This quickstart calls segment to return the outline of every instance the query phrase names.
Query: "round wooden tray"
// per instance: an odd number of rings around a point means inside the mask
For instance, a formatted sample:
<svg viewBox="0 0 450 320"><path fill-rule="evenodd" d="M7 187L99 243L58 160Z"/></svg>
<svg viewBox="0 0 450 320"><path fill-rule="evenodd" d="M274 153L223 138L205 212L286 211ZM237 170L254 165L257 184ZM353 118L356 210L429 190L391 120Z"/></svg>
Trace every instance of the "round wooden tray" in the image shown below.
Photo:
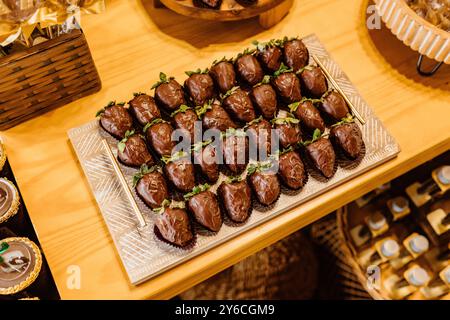
<svg viewBox="0 0 450 320"><path fill-rule="evenodd" d="M155 6L159 7L161 4L174 11L180 14L200 19L220 21L234 21L246 19L259 16L259 22L263 27L268 28L280 21L288 12L293 3L293 0L258 0L254 5L243 5L233 0L223 0L221 6L217 9L195 6L194 4L194 0L154 0Z"/></svg>

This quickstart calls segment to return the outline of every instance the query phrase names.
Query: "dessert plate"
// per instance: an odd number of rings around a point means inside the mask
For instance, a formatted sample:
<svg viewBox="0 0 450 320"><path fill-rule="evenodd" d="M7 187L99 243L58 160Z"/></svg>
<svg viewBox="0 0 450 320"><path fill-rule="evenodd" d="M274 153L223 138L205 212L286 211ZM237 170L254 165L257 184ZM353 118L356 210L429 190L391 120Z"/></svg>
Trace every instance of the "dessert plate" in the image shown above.
<svg viewBox="0 0 450 320"><path fill-rule="evenodd" d="M359 123L365 144L364 156L351 163L340 161L336 172L332 179L324 180L313 174L309 175L308 181L302 190L293 194L284 191L274 206L269 209L263 209L255 205L251 216L244 224L236 225L226 220L219 232L215 234L208 233L201 229L195 230L196 236L195 243L187 249L180 249L159 240L154 232L154 215L133 191L134 197L147 225L141 228L133 212L133 205L128 199L106 150L102 144L104 138L109 144L115 156L117 152L117 141L101 129L97 120L69 130L68 135L115 244L131 283L136 285L153 277L225 242L307 201L395 157L400 151L399 146L361 96L345 74L335 62L315 35L310 35L303 39L311 54L315 56L328 71L333 80L342 90L364 120L366 124ZM132 190L132 176L137 170L120 165L128 185ZM215 191L223 177L211 189Z"/></svg>

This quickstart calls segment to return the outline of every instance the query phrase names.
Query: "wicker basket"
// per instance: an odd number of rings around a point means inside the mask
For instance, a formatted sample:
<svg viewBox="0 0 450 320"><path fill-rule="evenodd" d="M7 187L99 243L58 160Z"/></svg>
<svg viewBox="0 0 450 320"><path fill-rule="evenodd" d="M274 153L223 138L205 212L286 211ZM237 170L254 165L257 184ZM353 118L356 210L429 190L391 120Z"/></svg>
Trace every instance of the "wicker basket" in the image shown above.
<svg viewBox="0 0 450 320"><path fill-rule="evenodd" d="M14 53L0 59L0 131L9 128L31 118L100 90L101 82L84 35L79 29L47 41L20 52Z"/></svg>

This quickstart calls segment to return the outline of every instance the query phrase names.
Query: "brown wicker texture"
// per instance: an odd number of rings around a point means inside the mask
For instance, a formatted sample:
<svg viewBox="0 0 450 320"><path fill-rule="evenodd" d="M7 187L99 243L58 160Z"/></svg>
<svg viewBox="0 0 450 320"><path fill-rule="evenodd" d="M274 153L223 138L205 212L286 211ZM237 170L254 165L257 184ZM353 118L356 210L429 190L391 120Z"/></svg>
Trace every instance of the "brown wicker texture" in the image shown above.
<svg viewBox="0 0 450 320"><path fill-rule="evenodd" d="M180 295L181 299L236 299L240 300L267 299L271 300L288 299L309 299L313 297L317 286L318 270L318 263L311 242L300 231L259 252L249 257Z"/></svg>
<svg viewBox="0 0 450 320"><path fill-rule="evenodd" d="M316 222L311 226L310 233L311 237L317 246L316 252L320 261L319 288L317 295L317 299L327 299L364 300L372 299L361 283L353 264L349 261L348 256L345 252L345 242L338 229L336 214L333 213L322 219Z"/></svg>
<svg viewBox="0 0 450 320"><path fill-rule="evenodd" d="M84 35L80 30L74 30L72 32L47 41L25 50L0 58L0 131L9 128L26 120L100 90L101 82Z"/></svg>

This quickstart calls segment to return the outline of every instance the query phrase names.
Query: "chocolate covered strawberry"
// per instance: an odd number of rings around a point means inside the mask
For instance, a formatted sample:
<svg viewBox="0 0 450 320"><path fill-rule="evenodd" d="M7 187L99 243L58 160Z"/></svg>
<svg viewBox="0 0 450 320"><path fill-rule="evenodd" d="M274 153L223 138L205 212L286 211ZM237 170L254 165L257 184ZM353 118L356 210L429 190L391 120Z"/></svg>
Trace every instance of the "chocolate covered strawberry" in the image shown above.
<svg viewBox="0 0 450 320"><path fill-rule="evenodd" d="M198 165L202 173L207 179L209 182L214 183L218 181L219 175L219 155L220 149L210 140L206 141L197 143L193 146L194 163Z"/></svg>
<svg viewBox="0 0 450 320"><path fill-rule="evenodd" d="M239 177L231 177L222 182L218 189L218 194L219 198L228 217L234 222L241 223L247 220L250 214L252 206L251 201L251 190L246 180Z"/></svg>
<svg viewBox="0 0 450 320"><path fill-rule="evenodd" d="M321 101L317 100L303 98L302 100L289 105L289 108L292 114L294 114L302 123L303 127L305 127L308 131L312 132L316 129L318 129L322 132L326 131L325 130L325 123L319 111L314 104Z"/></svg>
<svg viewBox="0 0 450 320"><path fill-rule="evenodd" d="M155 89L155 99L158 105L162 108L164 108L170 112L175 110L181 106L186 103L185 95L182 86L172 77L168 77L163 73L161 71L160 76L160 81L153 85L151 89Z"/></svg>
<svg viewBox="0 0 450 320"><path fill-rule="evenodd" d="M147 123L151 122L153 119L162 117L160 111L153 97L143 93L135 93L133 99L129 103L130 108L129 109L131 113L140 125L143 126Z"/></svg>
<svg viewBox="0 0 450 320"><path fill-rule="evenodd" d="M164 200L168 198L169 194L166 182L163 176L159 167L155 166L149 168L145 163L140 169L133 177L133 184L135 188L136 192L146 205L153 209L161 206Z"/></svg>
<svg viewBox="0 0 450 320"><path fill-rule="evenodd" d="M195 185L195 174L194 167L188 154L184 152L180 151L168 157L163 157L162 160L165 164L164 168L164 172L166 176L173 185L179 190L183 192L187 192L191 190Z"/></svg>
<svg viewBox="0 0 450 320"><path fill-rule="evenodd" d="M297 190L303 187L306 180L306 171L302 160L299 154L293 150L292 146L291 148L285 150L278 155L279 173L280 178L286 186L291 189Z"/></svg>
<svg viewBox="0 0 450 320"><path fill-rule="evenodd" d="M323 112L334 120L339 121L347 116L350 112L346 102L342 95L337 92L333 90L326 93L321 99L320 109Z"/></svg>
<svg viewBox="0 0 450 320"><path fill-rule="evenodd" d="M271 153L271 133L272 128L271 124L260 116L260 117L247 124L245 128L248 136L249 137L250 147L252 159L259 160L267 160ZM257 151L257 156L255 156ZM257 150L252 149L256 148Z"/></svg>
<svg viewBox="0 0 450 320"><path fill-rule="evenodd" d="M102 128L114 137L118 139L124 138L127 131L131 131L133 127L133 122L132 118L128 112L128 110L124 107L124 103L119 103L117 104L113 101L106 106L102 109L97 112L96 116L101 118L99 122Z"/></svg>
<svg viewBox="0 0 450 320"><path fill-rule="evenodd" d="M209 73L213 79L216 84L216 86L220 92L220 93L224 94L235 86L236 86L236 75L232 61L228 60L224 57L224 58L218 61L214 61Z"/></svg>
<svg viewBox="0 0 450 320"><path fill-rule="evenodd" d="M167 156L171 155L172 151L175 146L175 142L172 139L173 128L169 123L159 118L152 121L144 126L143 130L146 135L148 141L155 152L162 156Z"/></svg>
<svg viewBox="0 0 450 320"><path fill-rule="evenodd" d="M340 121L338 124L333 125L330 131L330 137L334 144L340 147L349 158L355 159L360 155L363 144L362 132L359 127L354 121L353 116L348 116Z"/></svg>
<svg viewBox="0 0 450 320"><path fill-rule="evenodd" d="M250 97L252 101L255 108L261 113L264 118L269 119L274 118L277 111L277 107L278 105L276 92L270 84L270 76L265 76L261 82L253 87L250 93Z"/></svg>
<svg viewBox="0 0 450 320"><path fill-rule="evenodd" d="M246 167L248 160L248 140L245 132L241 129L236 130L234 129L230 129L224 134L223 141L223 151L224 161L227 166L233 174L238 174L244 171Z"/></svg>
<svg viewBox="0 0 450 320"><path fill-rule="evenodd" d="M214 84L213 80L209 74L209 69L202 70L198 69L195 71L187 71L186 74L188 77L185 81L184 86L192 102L196 106L202 106L214 97Z"/></svg>
<svg viewBox="0 0 450 320"><path fill-rule="evenodd" d="M253 106L252 102L247 92L243 90L239 87L234 87L222 96L221 94L222 105L227 112L234 118L239 121L244 122L249 122L255 119L256 115Z"/></svg>
<svg viewBox="0 0 450 320"><path fill-rule="evenodd" d="M286 36L283 40L284 56L284 60L285 64L295 72L296 72L308 65L309 59L309 52L302 40L295 38L288 39Z"/></svg>
<svg viewBox="0 0 450 320"><path fill-rule="evenodd" d="M326 178L330 178L334 175L334 171L336 156L332 145L328 138L322 137L320 130L316 129L313 136L312 140L304 142L306 149L307 153L314 165Z"/></svg>
<svg viewBox="0 0 450 320"><path fill-rule="evenodd" d="M195 141L195 124L198 119L197 115L195 110L185 105L181 106L171 114L173 122L176 128L181 130L184 136L190 138L190 144L193 144Z"/></svg>
<svg viewBox="0 0 450 320"><path fill-rule="evenodd" d="M301 85L305 95L315 98L319 98L323 96L328 90L328 83L326 78L322 71L319 67L315 66L307 66L300 70L299 74Z"/></svg>
<svg viewBox="0 0 450 320"><path fill-rule="evenodd" d="M262 163L250 164L247 170L247 173L250 184L259 202L265 206L269 206L277 201L281 193L281 189L277 174L273 167L273 162Z"/></svg>
<svg viewBox="0 0 450 320"><path fill-rule="evenodd" d="M155 214L156 214L155 225L163 239L172 244L180 247L184 247L190 244L194 238L189 217L183 205L166 200L160 208L154 210Z"/></svg>
<svg viewBox="0 0 450 320"><path fill-rule="evenodd" d="M280 67L274 74L272 80L272 84L282 101L288 104L298 101L302 99L301 85L299 80L297 76L292 71L292 69L289 69L282 63Z"/></svg>
<svg viewBox="0 0 450 320"><path fill-rule="evenodd" d="M225 131L229 128L236 128L237 126L235 122L231 119L229 115L221 105L217 102L212 102L212 101L205 104L201 107L196 107L196 112L198 116L202 121L203 127L207 129L215 129L221 131Z"/></svg>
<svg viewBox="0 0 450 320"><path fill-rule="evenodd" d="M222 225L223 221L222 216L219 204L216 195L209 190L209 185L205 184L194 187L191 192L185 195L185 198L188 202L188 206L189 210L193 215L198 223L209 230L214 232L218 232Z"/></svg>
<svg viewBox="0 0 450 320"><path fill-rule="evenodd" d="M272 123L278 132L280 144L283 148L287 148L290 146L294 146L298 144L302 139L302 134L299 122L299 120L288 114L287 116L283 117L276 118L272 120Z"/></svg>
<svg viewBox="0 0 450 320"><path fill-rule="evenodd" d="M150 165L150 166L154 164L154 160L147 148L147 145L144 137L139 134L135 134L134 130L130 131L127 131L124 138L118 143L118 157L121 163L130 166L135 167L139 167L142 165Z"/></svg>
<svg viewBox="0 0 450 320"><path fill-rule="evenodd" d="M253 44L257 47L256 56L265 71L271 74L278 70L283 60L283 52L279 46L281 42L273 39L267 42L262 42L254 41Z"/></svg>
<svg viewBox="0 0 450 320"><path fill-rule="evenodd" d="M254 51L246 49L242 54L239 54L235 61L235 68L238 75L241 80L246 84L250 86L256 85L257 83L261 82L264 76L264 73L262 68L255 56L253 54Z"/></svg>

